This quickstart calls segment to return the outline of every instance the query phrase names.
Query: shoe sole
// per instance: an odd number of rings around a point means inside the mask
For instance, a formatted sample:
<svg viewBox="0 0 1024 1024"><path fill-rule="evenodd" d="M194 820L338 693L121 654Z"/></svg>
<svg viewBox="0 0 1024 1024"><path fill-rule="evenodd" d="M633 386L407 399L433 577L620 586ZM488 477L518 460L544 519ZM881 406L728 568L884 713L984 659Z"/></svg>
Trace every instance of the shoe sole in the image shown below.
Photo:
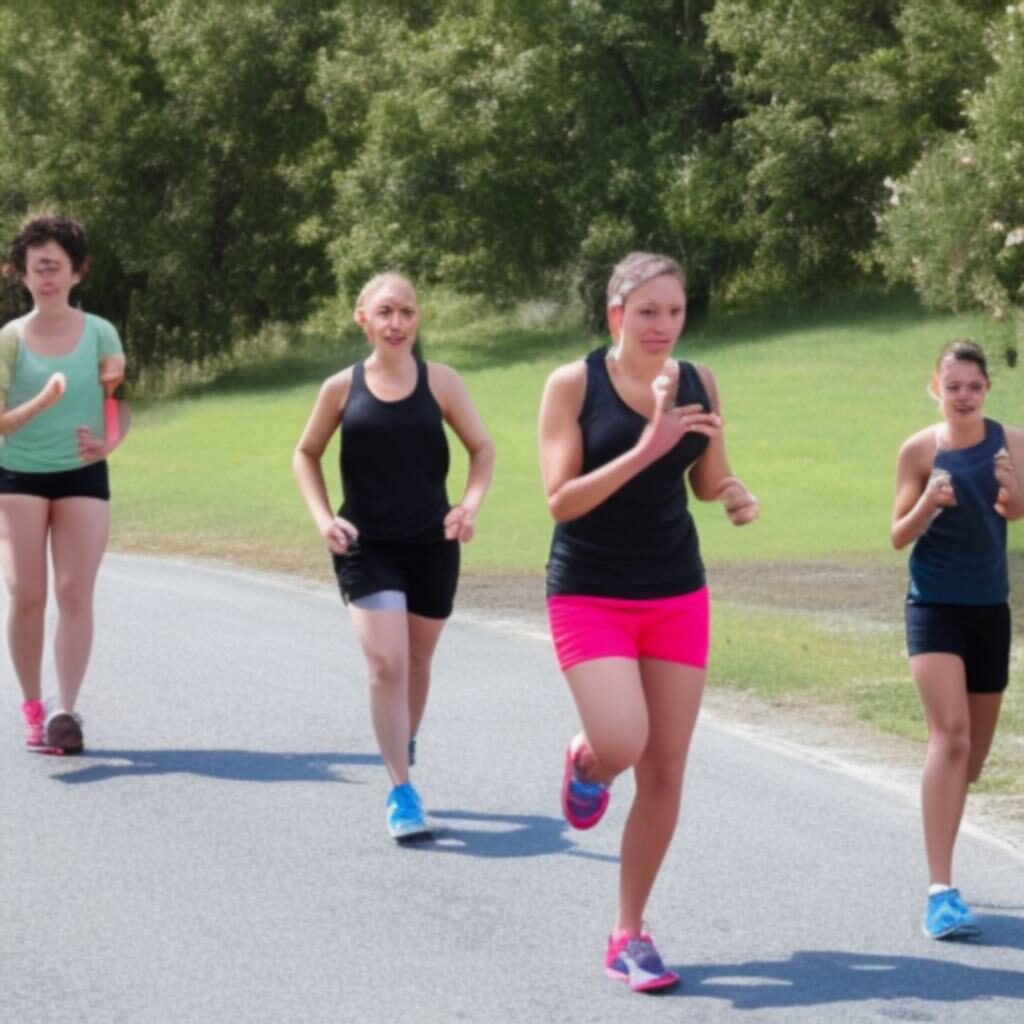
<svg viewBox="0 0 1024 1024"><path fill-rule="evenodd" d="M628 976L620 973L611 968L605 968L607 978L626 984L632 992L645 993L652 993L673 988L679 985L681 981L681 977L673 972L658 978L635 985L631 984Z"/></svg>
<svg viewBox="0 0 1024 1024"><path fill-rule="evenodd" d="M922 932L925 937L936 941L962 939L968 939L980 937L982 933L981 928L975 924L958 924L938 934L934 934L928 931L926 927L922 927Z"/></svg>
<svg viewBox="0 0 1024 1024"><path fill-rule="evenodd" d="M398 845L406 845L424 842L428 842L434 840L434 833L429 827L425 829L398 835L392 834L392 838Z"/></svg>

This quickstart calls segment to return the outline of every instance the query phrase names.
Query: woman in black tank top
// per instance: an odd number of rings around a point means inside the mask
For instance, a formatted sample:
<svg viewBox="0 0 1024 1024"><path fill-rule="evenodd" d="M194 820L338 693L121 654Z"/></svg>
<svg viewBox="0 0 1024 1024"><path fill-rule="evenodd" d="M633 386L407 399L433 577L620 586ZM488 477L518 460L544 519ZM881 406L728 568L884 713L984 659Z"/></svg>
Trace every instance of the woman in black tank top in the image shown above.
<svg viewBox="0 0 1024 1024"><path fill-rule="evenodd" d="M388 831L398 842L430 837L420 798L410 781L417 729L424 713L429 688L431 659L453 602L458 573L460 544L473 539L475 518L491 481L495 454L493 444L459 376L450 367L422 361L415 347L420 314L412 285L399 274L382 274L368 282L357 300L354 315L373 349L365 360L330 377L323 385L292 462L300 490L332 557L341 591L369 668L371 715L377 740L393 785L386 801ZM460 502L450 507L445 489L449 464L444 422L449 424L469 455L468 483ZM324 450L338 427L341 431L340 471L345 502L336 514L331 506L321 465Z"/></svg>
<svg viewBox="0 0 1024 1024"><path fill-rule="evenodd" d="M608 322L615 345L555 371L547 381L540 414L541 465L549 508L556 522L548 566L548 610L558 658L573 695L583 727L567 749L562 790L563 812L574 828L591 828L604 815L613 778L633 767L637 793L622 838L618 917L605 953L605 973L636 991L674 986L679 976L665 967L642 923L646 903L672 836L679 810L685 761L705 682L709 606L696 532L687 507L686 476L697 499L721 501L731 521L740 526L758 517L758 502L731 473L725 451L717 390L709 370L669 358L686 317L683 271L669 258L634 252L615 268L608 290Z"/></svg>

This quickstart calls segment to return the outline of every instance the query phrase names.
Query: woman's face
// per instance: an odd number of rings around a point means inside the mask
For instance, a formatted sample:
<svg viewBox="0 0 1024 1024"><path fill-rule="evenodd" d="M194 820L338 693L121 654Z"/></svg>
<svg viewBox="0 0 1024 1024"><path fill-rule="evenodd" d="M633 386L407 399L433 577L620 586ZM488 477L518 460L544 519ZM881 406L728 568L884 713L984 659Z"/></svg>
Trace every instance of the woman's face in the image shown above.
<svg viewBox="0 0 1024 1024"><path fill-rule="evenodd" d="M609 316L614 336L626 348L637 349L653 356L668 357L684 325L686 308L686 298L681 282L672 275L665 274L654 278L637 287L627 295L624 307L612 307Z"/></svg>
<svg viewBox="0 0 1024 1024"><path fill-rule="evenodd" d="M974 362L947 356L940 365L933 381L933 387L938 398L942 415L948 423L965 422L981 417L990 384L979 366Z"/></svg>
<svg viewBox="0 0 1024 1024"><path fill-rule="evenodd" d="M415 294L410 286L399 278L388 278L375 289L356 313L356 319L374 348L389 351L411 348L417 337L420 315Z"/></svg>
<svg viewBox="0 0 1024 1024"><path fill-rule="evenodd" d="M57 300L67 302L71 289L80 282L80 275L73 270L71 260L67 252L55 241L51 240L42 244L29 247L26 252L26 271L22 278L23 285L30 293L36 305Z"/></svg>

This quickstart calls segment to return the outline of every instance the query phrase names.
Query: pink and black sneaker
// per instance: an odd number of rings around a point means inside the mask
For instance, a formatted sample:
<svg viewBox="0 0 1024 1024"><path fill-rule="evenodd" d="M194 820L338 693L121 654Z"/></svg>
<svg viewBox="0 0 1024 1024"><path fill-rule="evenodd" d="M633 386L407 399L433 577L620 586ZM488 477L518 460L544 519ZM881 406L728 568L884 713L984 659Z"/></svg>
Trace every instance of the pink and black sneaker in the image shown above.
<svg viewBox="0 0 1024 1024"><path fill-rule="evenodd" d="M666 989L676 986L681 979L677 973L666 968L649 934L643 933L632 937L622 930L616 930L609 937L605 958L605 972L608 977L625 982L633 992L647 992Z"/></svg>
<svg viewBox="0 0 1024 1024"><path fill-rule="evenodd" d="M580 776L579 760L587 750L584 735L578 734L570 743L566 752L561 797L563 813L569 824L575 829L584 830L594 827L602 819L610 800L610 787L607 783L586 780Z"/></svg>
<svg viewBox="0 0 1024 1024"><path fill-rule="evenodd" d="M44 727L45 711L44 706L40 700L27 700L22 703L22 713L26 729L25 743L27 747L33 748L44 746Z"/></svg>

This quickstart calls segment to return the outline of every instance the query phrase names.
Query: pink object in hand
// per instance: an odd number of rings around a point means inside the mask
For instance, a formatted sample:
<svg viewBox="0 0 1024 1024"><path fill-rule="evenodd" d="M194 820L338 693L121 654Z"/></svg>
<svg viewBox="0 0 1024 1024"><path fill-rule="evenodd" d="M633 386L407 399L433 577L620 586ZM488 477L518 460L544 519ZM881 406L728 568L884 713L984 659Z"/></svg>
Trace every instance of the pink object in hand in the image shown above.
<svg viewBox="0 0 1024 1024"><path fill-rule="evenodd" d="M113 448L120 439L120 417L118 400L112 397L107 397L104 401L104 424L105 440L109 448Z"/></svg>

